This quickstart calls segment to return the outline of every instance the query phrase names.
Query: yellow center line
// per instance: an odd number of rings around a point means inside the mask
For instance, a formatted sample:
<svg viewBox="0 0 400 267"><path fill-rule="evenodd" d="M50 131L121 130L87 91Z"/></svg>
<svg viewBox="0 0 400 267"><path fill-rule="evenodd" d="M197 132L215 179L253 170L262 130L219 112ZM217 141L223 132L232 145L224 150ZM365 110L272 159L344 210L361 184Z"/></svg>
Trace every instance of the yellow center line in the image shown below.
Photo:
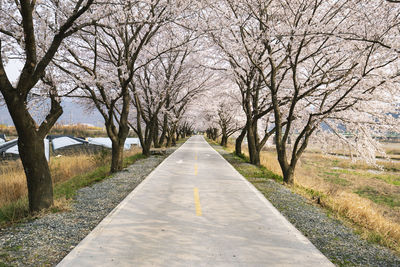
<svg viewBox="0 0 400 267"><path fill-rule="evenodd" d="M197 162L194 166L194 175L197 175L198 173L198 167Z"/></svg>
<svg viewBox="0 0 400 267"><path fill-rule="evenodd" d="M196 214L198 216L202 216L202 212L200 203L199 194L198 188L194 188L194 198Z"/></svg>

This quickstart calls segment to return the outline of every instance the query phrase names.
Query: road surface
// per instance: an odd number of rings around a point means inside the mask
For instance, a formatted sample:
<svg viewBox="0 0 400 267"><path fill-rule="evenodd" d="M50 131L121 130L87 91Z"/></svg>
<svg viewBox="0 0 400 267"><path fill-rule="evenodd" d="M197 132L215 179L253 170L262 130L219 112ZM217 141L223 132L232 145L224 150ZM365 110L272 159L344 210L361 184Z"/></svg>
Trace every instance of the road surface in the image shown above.
<svg viewBox="0 0 400 267"><path fill-rule="evenodd" d="M57 266L247 266L333 266L330 262L299 232L250 184L200 136L193 136L161 164L75 248Z"/></svg>

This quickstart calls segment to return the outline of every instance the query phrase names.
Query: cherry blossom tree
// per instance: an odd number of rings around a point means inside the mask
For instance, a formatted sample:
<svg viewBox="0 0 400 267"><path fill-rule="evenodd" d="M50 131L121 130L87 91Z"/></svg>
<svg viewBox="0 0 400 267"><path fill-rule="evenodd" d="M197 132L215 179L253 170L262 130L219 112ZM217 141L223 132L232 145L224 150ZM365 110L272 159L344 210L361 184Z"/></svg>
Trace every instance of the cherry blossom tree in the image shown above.
<svg viewBox="0 0 400 267"><path fill-rule="evenodd" d="M226 0L217 2L215 5L210 5L211 9L206 16L206 31L219 52L217 56L221 57L222 66L220 68L226 69L227 78L233 81L237 84L238 92L241 98L241 106L246 115L246 122L240 134L236 140L236 148L235 153L241 156L241 144L246 135L251 163L258 165L260 164L260 152L262 148L275 131L275 128L271 128L269 123L264 123L263 129L260 129L260 122L263 117L271 114L273 110L272 103L269 97L270 93L265 85L256 65L253 62L254 59L262 60L267 53L266 47L251 46L247 46L248 38L246 32L251 33L252 38L256 39L260 33L258 28L260 26L255 19L250 16L245 1L233 1Z"/></svg>
<svg viewBox="0 0 400 267"><path fill-rule="evenodd" d="M1 23L0 30L0 90L5 101L18 133L18 145L21 158L27 180L30 211L36 211L50 207L53 203L53 190L50 172L45 156L43 139L57 120L62 115L62 110L55 86L50 86L46 97L51 101L51 107L45 119L39 125L29 112L28 105L29 95L33 93L38 86L42 89L46 87L40 81L45 78L46 69L66 38L68 38L97 19L95 12L88 12L94 2L93 0L79 1L32 1L22 0L20 1L1 1L0 10L0 19ZM12 59L21 62L23 67L16 82L10 81L5 70L5 65Z"/></svg>
<svg viewBox="0 0 400 267"><path fill-rule="evenodd" d="M221 146L222 146L226 147L228 142L228 138L232 135L238 131L243 128L243 127L238 119L239 117L237 108L233 105L227 101L224 101L219 104L217 113L218 115L218 124L221 130Z"/></svg>

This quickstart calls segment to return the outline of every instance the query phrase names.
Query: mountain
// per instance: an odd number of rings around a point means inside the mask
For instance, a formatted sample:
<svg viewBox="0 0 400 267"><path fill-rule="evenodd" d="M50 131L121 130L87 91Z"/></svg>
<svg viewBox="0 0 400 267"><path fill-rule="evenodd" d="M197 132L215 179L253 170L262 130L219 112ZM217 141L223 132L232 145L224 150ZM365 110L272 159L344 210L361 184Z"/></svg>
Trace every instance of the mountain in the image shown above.
<svg viewBox="0 0 400 267"><path fill-rule="evenodd" d="M80 123L89 124L102 127L104 124L104 120L100 113L96 110L89 110L85 107L80 104L73 101L69 99L67 99L62 102L63 109L64 111L61 117L59 118L58 123L65 124L75 124ZM2 105L0 108L0 124L13 125L13 123L6 106Z"/></svg>

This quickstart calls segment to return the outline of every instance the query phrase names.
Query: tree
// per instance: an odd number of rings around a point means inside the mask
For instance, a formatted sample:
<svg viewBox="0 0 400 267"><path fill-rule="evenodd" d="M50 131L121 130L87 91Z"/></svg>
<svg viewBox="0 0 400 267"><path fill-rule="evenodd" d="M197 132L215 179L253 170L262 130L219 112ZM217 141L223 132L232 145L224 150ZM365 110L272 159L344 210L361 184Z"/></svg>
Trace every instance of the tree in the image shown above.
<svg viewBox="0 0 400 267"><path fill-rule="evenodd" d="M218 123L221 129L221 141L220 145L226 147L228 142L228 138L233 134L240 129L238 124L235 120L235 113L227 103L221 103L218 107Z"/></svg>
<svg viewBox="0 0 400 267"><path fill-rule="evenodd" d="M93 5L94 0L80 1L67 1L61 5L58 1L32 1L22 0L20 1L2 1L0 8L0 19L1 23L0 30L0 90L12 118L18 134L18 145L21 159L27 179L29 204L30 211L37 211L50 207L53 203L53 190L50 172L44 153L44 145L43 140L53 125L62 114L62 110L55 86L50 86L47 96L51 103L51 107L45 119L38 125L30 113L28 107L28 97L40 84L40 80L44 78L46 69L57 52L65 39L82 29L96 19L95 13L85 17L83 15L88 13L89 8ZM16 84L9 80L5 70L5 65L9 59L17 59L24 64Z"/></svg>
<svg viewBox="0 0 400 267"><path fill-rule="evenodd" d="M241 32L247 38L244 43L248 50L255 48L267 52L263 58L251 57L252 64L258 69L265 86L269 89L276 132L275 136L278 159L286 183L293 183L296 164L307 146L312 135L320 126L322 122L332 122L340 117L347 118L350 111L360 114L360 107L367 102L371 104L377 100L375 93L381 94L385 92L384 85L389 78L384 72L398 57L393 51L387 51L377 44L386 36L387 32L382 32L367 41L352 37L360 36L365 32L365 28L359 29L360 21L371 18L360 17L359 14L364 14L364 8L362 4L345 1L341 4L327 1L315 1L289 2L285 1L267 2L268 9L256 1L246 1L248 14L257 21L260 39L254 39L249 32ZM293 145L288 145L290 136L294 140ZM372 127L363 129L371 131Z"/></svg>

